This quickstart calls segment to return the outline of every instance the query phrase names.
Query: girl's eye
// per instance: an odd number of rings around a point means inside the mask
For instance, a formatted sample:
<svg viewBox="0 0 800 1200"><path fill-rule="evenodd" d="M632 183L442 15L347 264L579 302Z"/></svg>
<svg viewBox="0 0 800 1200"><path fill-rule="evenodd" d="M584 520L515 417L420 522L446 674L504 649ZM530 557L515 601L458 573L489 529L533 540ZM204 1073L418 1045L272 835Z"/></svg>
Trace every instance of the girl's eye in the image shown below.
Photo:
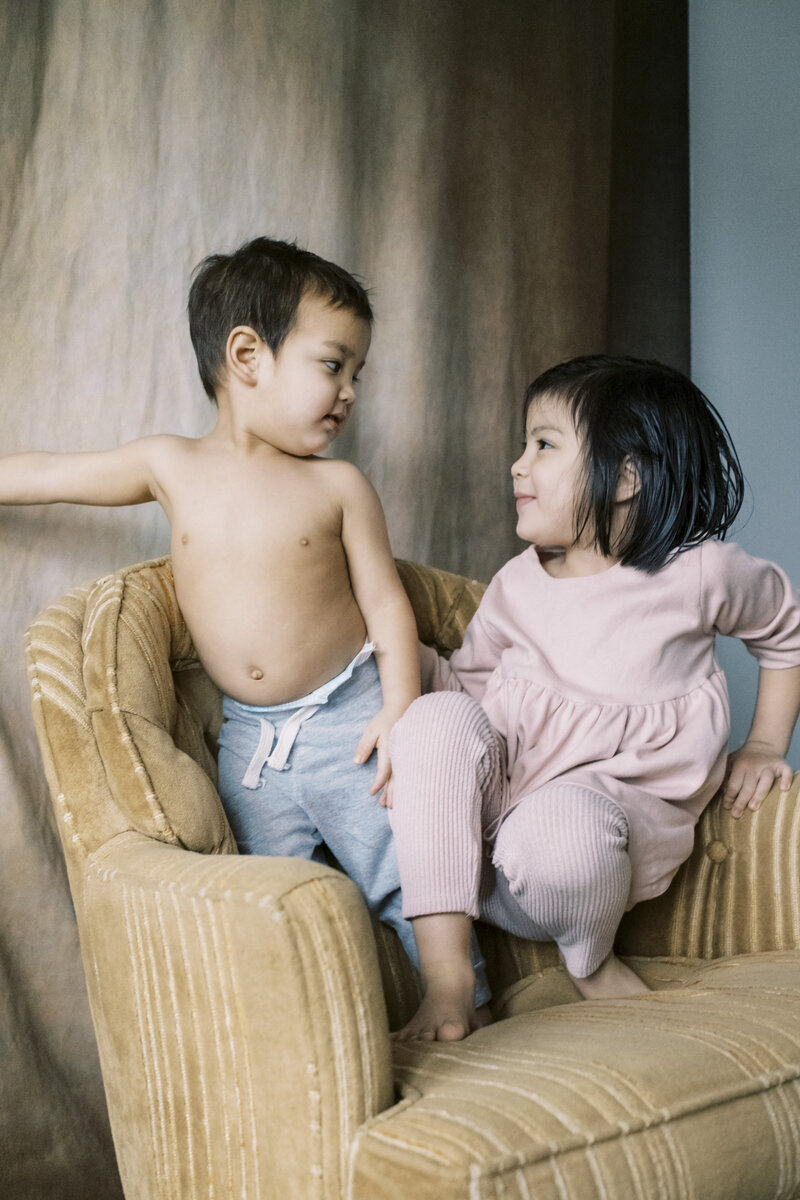
<svg viewBox="0 0 800 1200"><path fill-rule="evenodd" d="M552 448L552 444L546 440L541 438L537 440L538 449L543 450L548 448Z"/></svg>

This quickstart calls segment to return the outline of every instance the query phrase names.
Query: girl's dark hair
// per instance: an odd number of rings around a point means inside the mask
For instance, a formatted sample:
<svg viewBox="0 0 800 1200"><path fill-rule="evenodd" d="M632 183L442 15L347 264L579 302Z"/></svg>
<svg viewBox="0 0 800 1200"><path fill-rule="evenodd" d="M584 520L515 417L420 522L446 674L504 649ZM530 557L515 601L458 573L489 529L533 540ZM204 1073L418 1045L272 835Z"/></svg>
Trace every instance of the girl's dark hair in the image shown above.
<svg viewBox="0 0 800 1200"><path fill-rule="evenodd" d="M657 362L624 357L586 356L567 361L544 372L530 384L525 395L525 417L532 402L545 397L566 403L585 451L585 486L576 506L576 537L590 531L600 552L648 572L656 572L683 551L712 537L724 538L742 507L744 484L740 463L723 419L704 394L684 374ZM636 470L639 490L629 503L625 524L615 541L612 532L618 481L627 462Z"/></svg>
<svg viewBox="0 0 800 1200"><path fill-rule="evenodd" d="M346 270L294 244L259 236L229 255L217 254L205 258L195 269L188 299L190 333L203 386L210 399L215 400L220 370L224 364L227 340L231 330L240 324L253 328L275 355L296 323L298 306L305 295L316 294L335 307L345 308L371 324L373 315L367 293L360 283Z"/></svg>

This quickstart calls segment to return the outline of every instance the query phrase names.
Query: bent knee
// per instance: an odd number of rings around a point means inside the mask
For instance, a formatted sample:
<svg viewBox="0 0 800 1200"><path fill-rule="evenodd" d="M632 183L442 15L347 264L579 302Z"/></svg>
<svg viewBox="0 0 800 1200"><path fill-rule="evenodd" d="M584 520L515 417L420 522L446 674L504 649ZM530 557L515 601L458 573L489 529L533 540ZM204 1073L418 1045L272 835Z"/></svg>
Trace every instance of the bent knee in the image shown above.
<svg viewBox="0 0 800 1200"><path fill-rule="evenodd" d="M414 701L393 728L390 737L390 752L393 760L410 748L415 750L422 746L429 746L441 753L452 747L481 754L497 737L484 711L478 703L465 693L445 691L425 694Z"/></svg>
<svg viewBox="0 0 800 1200"><path fill-rule="evenodd" d="M547 797L536 795L527 798L510 813L499 830L492 859L514 889L530 885L557 891L566 889L574 893L587 893L606 884L610 879L630 875L630 863L627 852L628 826L624 815L617 805L604 796L581 789L582 795L578 798L552 793Z"/></svg>

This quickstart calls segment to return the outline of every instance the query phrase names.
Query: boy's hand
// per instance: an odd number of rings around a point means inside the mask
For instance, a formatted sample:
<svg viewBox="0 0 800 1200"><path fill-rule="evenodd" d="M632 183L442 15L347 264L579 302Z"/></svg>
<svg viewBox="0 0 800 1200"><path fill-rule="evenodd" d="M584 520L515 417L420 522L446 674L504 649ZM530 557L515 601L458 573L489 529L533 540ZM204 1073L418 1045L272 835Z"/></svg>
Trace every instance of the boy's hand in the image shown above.
<svg viewBox="0 0 800 1200"><path fill-rule="evenodd" d="M378 769L369 792L374 796L389 783L391 775L391 764L389 756L389 735L393 726L400 717L401 713L382 708L368 724L358 744L354 758L355 763L365 763L377 747ZM386 805L386 799L382 796L381 803Z"/></svg>
<svg viewBox="0 0 800 1200"><path fill-rule="evenodd" d="M748 741L739 749L728 756L725 784L722 803L735 819L741 817L746 809L757 811L776 779L780 780L781 791L788 791L792 781L792 770L781 754L766 742Z"/></svg>

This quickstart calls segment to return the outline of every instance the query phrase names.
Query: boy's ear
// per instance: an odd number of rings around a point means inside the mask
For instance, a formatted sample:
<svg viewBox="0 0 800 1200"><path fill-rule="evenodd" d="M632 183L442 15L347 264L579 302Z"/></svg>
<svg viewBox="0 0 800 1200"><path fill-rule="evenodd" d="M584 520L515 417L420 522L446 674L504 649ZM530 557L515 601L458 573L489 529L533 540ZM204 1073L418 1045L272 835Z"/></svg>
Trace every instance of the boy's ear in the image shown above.
<svg viewBox="0 0 800 1200"><path fill-rule="evenodd" d="M226 368L229 374L247 386L253 386L257 381L259 362L262 352L266 347L259 335L249 326L237 326L229 334L226 345Z"/></svg>
<svg viewBox="0 0 800 1200"><path fill-rule="evenodd" d="M630 501L638 492L641 485L639 475L635 465L630 458L626 457L620 469L616 494L616 502Z"/></svg>

